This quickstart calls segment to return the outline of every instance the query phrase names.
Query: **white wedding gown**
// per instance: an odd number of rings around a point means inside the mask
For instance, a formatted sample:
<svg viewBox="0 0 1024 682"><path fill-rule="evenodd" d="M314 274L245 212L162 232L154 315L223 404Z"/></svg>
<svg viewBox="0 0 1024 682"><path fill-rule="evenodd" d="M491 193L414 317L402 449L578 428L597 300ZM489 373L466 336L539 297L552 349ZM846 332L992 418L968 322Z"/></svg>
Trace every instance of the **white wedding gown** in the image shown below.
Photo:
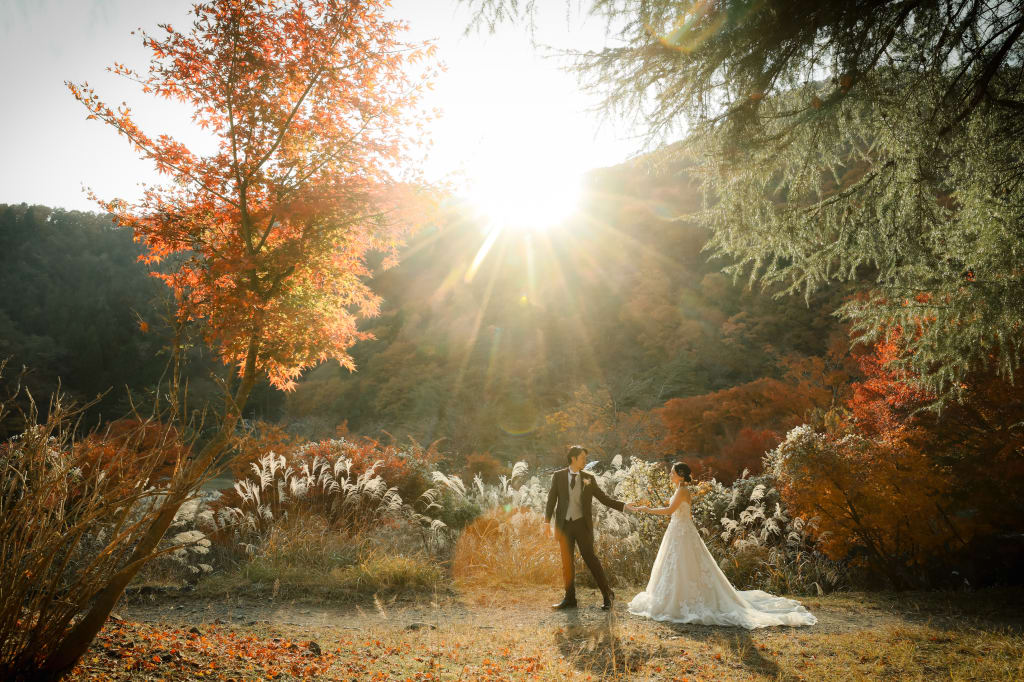
<svg viewBox="0 0 1024 682"><path fill-rule="evenodd" d="M636 595L627 607L630 613L660 621L741 627L749 629L780 625L793 626L814 625L817 619L796 601L772 595L760 590L738 591L731 585L706 547L692 519L689 502L683 501L672 515L655 560L646 590Z"/></svg>

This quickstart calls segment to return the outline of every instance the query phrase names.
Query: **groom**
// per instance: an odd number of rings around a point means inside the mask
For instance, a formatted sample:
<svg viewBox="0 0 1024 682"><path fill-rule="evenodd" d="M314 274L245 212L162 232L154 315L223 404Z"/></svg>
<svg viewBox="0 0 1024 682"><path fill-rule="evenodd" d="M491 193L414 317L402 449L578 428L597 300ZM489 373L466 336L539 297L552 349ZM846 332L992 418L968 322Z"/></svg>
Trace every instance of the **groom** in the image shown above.
<svg viewBox="0 0 1024 682"><path fill-rule="evenodd" d="M609 610L615 595L610 589L602 566L594 552L593 541L592 498L596 497L602 504L619 511L633 511L631 506L608 496L600 489L592 475L583 471L587 459L588 449L578 445L567 448L568 468L554 472L547 501L545 517L546 533L551 536L551 520L554 516L555 532L560 546L565 595L560 603L553 605L556 610L577 607L575 590L574 547L578 546L583 559L598 584L604 599L601 609Z"/></svg>

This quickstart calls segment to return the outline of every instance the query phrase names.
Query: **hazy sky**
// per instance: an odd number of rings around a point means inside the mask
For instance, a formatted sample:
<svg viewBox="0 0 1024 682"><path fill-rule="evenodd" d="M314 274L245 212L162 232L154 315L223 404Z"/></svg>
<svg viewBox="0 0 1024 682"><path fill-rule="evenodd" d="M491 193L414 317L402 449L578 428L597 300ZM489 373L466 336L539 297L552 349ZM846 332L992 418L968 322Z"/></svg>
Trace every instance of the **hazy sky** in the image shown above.
<svg viewBox="0 0 1024 682"><path fill-rule="evenodd" d="M63 81L88 81L111 106L127 100L143 129L150 133L168 132L200 152L208 142L191 128L188 109L141 94L135 85L104 71L115 60L142 69L148 62L148 54L132 31L139 26L154 31L158 22L186 28L191 0L0 0L0 87L3 93L0 126L3 155L0 165L0 203L34 203L85 210L97 210L81 191L84 184L105 198L137 196L139 181L159 181L147 163L137 159L125 140L99 121L85 121L86 111L67 91ZM508 26L499 33L462 36L469 14L453 0L395 0L392 13L410 22L410 40L435 38L448 70L436 84L431 104L442 107L446 115L434 125L434 149L427 172L435 178L458 170L486 185L507 183L511 175L548 186L590 168L618 163L637 149L625 126L598 125L598 116L584 112L596 102L579 92L573 77L560 71L556 62L537 54L524 30ZM601 22L567 21L564 3L556 2L552 16L541 16L539 40L558 47L595 48L604 42Z"/></svg>

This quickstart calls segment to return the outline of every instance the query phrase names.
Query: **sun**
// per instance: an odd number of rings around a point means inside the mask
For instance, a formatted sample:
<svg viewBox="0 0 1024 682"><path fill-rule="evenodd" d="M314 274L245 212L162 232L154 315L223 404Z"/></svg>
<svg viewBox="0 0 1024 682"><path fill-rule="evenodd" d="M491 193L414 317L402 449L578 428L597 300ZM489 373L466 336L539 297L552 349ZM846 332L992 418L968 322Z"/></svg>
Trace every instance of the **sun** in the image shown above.
<svg viewBox="0 0 1024 682"><path fill-rule="evenodd" d="M468 182L468 201L475 211L481 215L491 229L530 231L543 231L562 224L574 214L579 205L582 179L580 173L563 167L545 167L543 160L538 159L528 163L497 163L477 169Z"/></svg>

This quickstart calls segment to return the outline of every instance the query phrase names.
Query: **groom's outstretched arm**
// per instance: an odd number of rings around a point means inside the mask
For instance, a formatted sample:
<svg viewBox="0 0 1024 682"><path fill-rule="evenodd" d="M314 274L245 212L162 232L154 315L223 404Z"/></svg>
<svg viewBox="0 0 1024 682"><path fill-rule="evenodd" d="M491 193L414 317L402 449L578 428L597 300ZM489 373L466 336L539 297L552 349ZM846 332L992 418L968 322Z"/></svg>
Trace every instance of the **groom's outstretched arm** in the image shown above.
<svg viewBox="0 0 1024 682"><path fill-rule="evenodd" d="M593 496L597 498L601 503L610 508L620 511L632 511L632 507L628 504L610 497L607 495L595 481Z"/></svg>

